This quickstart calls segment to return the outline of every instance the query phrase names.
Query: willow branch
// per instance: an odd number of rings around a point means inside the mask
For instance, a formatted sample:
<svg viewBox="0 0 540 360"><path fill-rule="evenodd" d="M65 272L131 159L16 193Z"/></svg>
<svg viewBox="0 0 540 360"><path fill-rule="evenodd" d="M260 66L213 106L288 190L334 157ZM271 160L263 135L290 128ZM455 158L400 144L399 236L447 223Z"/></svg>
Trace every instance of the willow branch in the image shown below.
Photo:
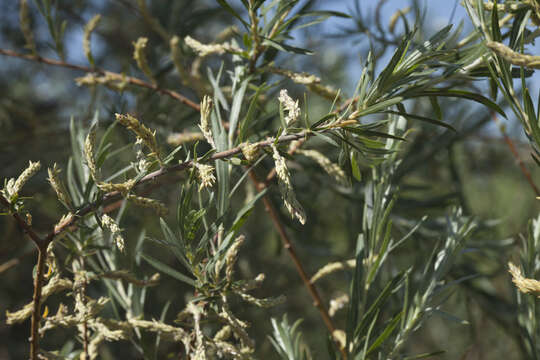
<svg viewBox="0 0 540 360"><path fill-rule="evenodd" d="M48 244L60 233L86 215L99 208L100 206L109 204L122 198L121 192L115 191L107 193L99 200L89 204L78 210L72 218L64 223L60 226L56 226L47 236L43 241ZM143 184L153 182L162 177L168 174L183 171L193 166L193 161L189 160L173 166L162 168L146 175L134 186L137 187ZM216 153L209 157L205 162L229 158L242 152L241 147L236 147L231 149ZM278 140L278 143L288 142L304 138L311 136L311 131L307 130L299 133L281 136ZM258 147L267 147L274 143L275 139L270 139L257 142Z"/></svg>
<svg viewBox="0 0 540 360"><path fill-rule="evenodd" d="M38 333L40 320L41 320L41 293L44 275L43 269L45 265L47 244L41 239L33 229L17 212L13 212L12 216L23 230L33 241L38 251L38 259L36 269L36 273L34 281L34 287L32 311L30 338L30 360L37 360L39 351L39 337ZM0 195L0 201L4 207L11 210L11 203L2 195Z"/></svg>
<svg viewBox="0 0 540 360"><path fill-rule="evenodd" d="M38 359L39 347L39 336L38 332L41 319L41 300L44 272L44 267L47 254L46 247L38 247L38 259L36 267L36 273L34 281L33 306L32 310L31 325L30 348L30 359L34 360Z"/></svg>
<svg viewBox="0 0 540 360"><path fill-rule="evenodd" d="M168 96L193 109L198 112L200 111L200 106L183 95L179 93L169 89L159 87L157 84L150 83L135 77L127 76L124 77L120 74L109 71L103 69L84 66L69 63L62 61L42 57L19 53L11 50L4 49L0 49L0 55L8 56L37 62L49 65L62 67L78 71L89 73L94 73L102 75L112 75L122 77L123 81L132 85L140 87L147 88Z"/></svg>
<svg viewBox="0 0 540 360"><path fill-rule="evenodd" d="M280 220L277 211L271 202L268 195L262 197L266 210L270 217L275 228L278 232L283 244L294 264L298 273L312 298L314 306L318 309L323 321L328 329L329 333L333 336L336 329L320 296L318 291L315 286L311 281L304 268L286 231L284 226ZM252 169L249 174L249 175L259 192L264 190L267 186L264 182L258 180ZM336 343L344 359L348 358L345 350L337 341Z"/></svg>

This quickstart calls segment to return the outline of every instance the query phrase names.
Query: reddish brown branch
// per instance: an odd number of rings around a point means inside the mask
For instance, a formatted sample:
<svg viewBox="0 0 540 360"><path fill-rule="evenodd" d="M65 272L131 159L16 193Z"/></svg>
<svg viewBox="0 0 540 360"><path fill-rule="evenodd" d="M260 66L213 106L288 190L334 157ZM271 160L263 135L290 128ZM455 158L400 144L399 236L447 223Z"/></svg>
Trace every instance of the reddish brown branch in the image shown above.
<svg viewBox="0 0 540 360"><path fill-rule="evenodd" d="M118 76L122 76L119 74L101 69L78 65L48 58L38 57L32 55L19 53L11 50L4 49L0 49L0 55L9 56L42 63L49 65L62 67L89 73L96 73L102 75L112 74ZM183 95L172 90L161 88L155 84L134 77L126 76L121 78L122 80L132 85L147 88L168 96L188 106L197 111L200 111L200 106Z"/></svg>
<svg viewBox="0 0 540 360"><path fill-rule="evenodd" d="M33 303L31 320L30 343L30 360L37 360L39 351L39 334L38 336L39 325L41 318L41 293L44 275L43 270L45 262L47 244L41 239L39 237L32 228L17 212L13 212L12 215L16 221L23 230L32 240L38 250L38 258L34 283ZM7 209L11 209L12 207L9 201L2 195L0 195L0 201Z"/></svg>
<svg viewBox="0 0 540 360"><path fill-rule="evenodd" d="M16 212L13 212L12 215L13 217L21 228L22 228L23 232L27 234L38 247L39 247L41 240L30 225ZM0 203L7 209L11 209L11 205L9 201L2 195L0 193Z"/></svg>
<svg viewBox="0 0 540 360"><path fill-rule="evenodd" d="M38 359L39 347L39 336L38 332L41 319L41 300L44 272L44 267L47 254L46 247L38 247L38 259L36 269L36 273L34 281L34 285L33 304L31 322L30 349L30 359L34 360Z"/></svg>
<svg viewBox="0 0 540 360"><path fill-rule="evenodd" d="M522 173L532 189L535 193L538 198L540 196L540 192L533 180L531 174L525 165L518 152L511 138L507 134L503 126L499 122L499 121L495 112L491 112L492 118L493 120L498 126L505 142L508 146L511 152L519 166Z"/></svg>
<svg viewBox="0 0 540 360"><path fill-rule="evenodd" d="M288 235L282 222L280 221L278 213L271 202L268 195L262 197L266 209L270 217L275 228L278 232L282 241L284 247L287 251L295 266L297 271L313 300L313 304L318 310L329 332L333 336L336 329L320 296L318 291L314 285L310 280L296 252L291 240ZM264 190L267 187L264 182L259 181L252 170L249 175L259 192ZM347 355L344 348L338 343L337 344L344 359L346 359Z"/></svg>

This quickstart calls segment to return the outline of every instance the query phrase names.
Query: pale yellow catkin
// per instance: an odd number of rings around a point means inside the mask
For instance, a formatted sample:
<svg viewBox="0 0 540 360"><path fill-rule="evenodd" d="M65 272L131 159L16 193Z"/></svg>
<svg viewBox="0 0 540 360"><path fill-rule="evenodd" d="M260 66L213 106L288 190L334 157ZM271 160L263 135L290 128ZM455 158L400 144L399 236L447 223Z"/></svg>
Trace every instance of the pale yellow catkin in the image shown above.
<svg viewBox="0 0 540 360"><path fill-rule="evenodd" d="M127 197L128 200L139 206L152 209L158 216L163 216L167 214L168 210L166 206L161 202L157 200L129 194Z"/></svg>
<svg viewBox="0 0 540 360"><path fill-rule="evenodd" d="M28 0L20 0L19 19L21 27L21 30L25 39L25 47L31 51L33 56L37 56L37 50L32 31L29 14L28 4Z"/></svg>
<svg viewBox="0 0 540 360"><path fill-rule="evenodd" d="M107 87L112 90L121 92L124 91L128 84L127 80L127 76L124 74L119 74L108 72L106 72L105 75L98 75L94 73L89 73L82 77L75 78L76 86L88 86L103 85Z"/></svg>
<svg viewBox="0 0 540 360"><path fill-rule="evenodd" d="M516 52L507 46L501 43L493 41L487 41L485 45L492 50L497 54L512 64L529 68L536 69L540 69L540 56L529 55Z"/></svg>
<svg viewBox="0 0 540 360"><path fill-rule="evenodd" d="M122 235L122 231L118 225L115 220L114 220L106 214L102 214L101 220L104 226L109 230L117 248L121 251L124 251L125 247L125 241Z"/></svg>
<svg viewBox="0 0 540 360"><path fill-rule="evenodd" d="M298 100L294 101L288 94L287 89L281 89L278 99L283 108L287 113L284 120L287 126L295 122L299 117L301 112L299 106Z"/></svg>
<svg viewBox="0 0 540 360"><path fill-rule="evenodd" d="M344 171L336 164L330 161L328 158L318 151L314 150L304 150L300 149L296 151L296 152L312 159L316 161L325 171L329 175L334 178L336 182L344 186L348 186L348 181Z"/></svg>
<svg viewBox="0 0 540 360"><path fill-rule="evenodd" d="M276 297L260 299L261 298L256 298L248 294L243 293L239 293L239 296L245 301L256 306L263 308L267 308L276 306L282 304L286 301L286 297L283 295Z"/></svg>
<svg viewBox="0 0 540 360"><path fill-rule="evenodd" d="M243 50L229 43L217 44L203 44L189 36L184 37L184 42L191 48L201 57L205 57L211 54L218 54L220 55L226 52L235 53L241 52Z"/></svg>
<svg viewBox="0 0 540 360"><path fill-rule="evenodd" d="M246 142L239 145L241 149L242 153L247 161L251 163L253 163L257 158L259 154L259 145L256 143L251 144L247 142Z"/></svg>
<svg viewBox="0 0 540 360"><path fill-rule="evenodd" d="M97 187L102 191L106 193L114 192L118 192L125 196L129 193L136 183L135 179L130 179L122 183L115 183L99 182L101 181L96 182Z"/></svg>
<svg viewBox="0 0 540 360"><path fill-rule="evenodd" d="M142 143L151 151L150 155L155 157L161 163L160 153L155 135L155 131L153 132L134 117L128 114L125 115L116 113L115 115L117 121L128 129L135 133Z"/></svg>
<svg viewBox="0 0 540 360"><path fill-rule="evenodd" d="M141 37L135 42L133 42L134 49L133 56L139 68L145 75L147 77L154 83L156 83L156 81L149 66L146 55L145 50L148 42L148 38Z"/></svg>
<svg viewBox="0 0 540 360"><path fill-rule="evenodd" d="M212 100L209 96L205 95L202 100L200 106L200 123L199 127L204 137L209 144L215 149L216 147L213 137L210 121L210 117L213 105Z"/></svg>
<svg viewBox="0 0 540 360"><path fill-rule="evenodd" d="M97 167L95 161L94 149L96 140L96 132L94 127L92 127L85 140L84 149L84 153L87 165L89 169L91 176L95 183L99 182L98 181L97 176Z"/></svg>
<svg viewBox="0 0 540 360"><path fill-rule="evenodd" d="M197 171L198 180L200 181L199 190L200 191L205 188L208 188L213 186L216 180L214 173L214 167L210 165L198 163L195 163L194 165Z"/></svg>
<svg viewBox="0 0 540 360"><path fill-rule="evenodd" d="M279 153L276 146L272 143L271 147L273 151L273 157L275 164L276 173L278 178L279 186L284 204L286 208L292 217L296 217L303 226L306 221L306 216L303 208L296 198L290 177L289 171L286 165L285 160Z"/></svg>
<svg viewBox="0 0 540 360"><path fill-rule="evenodd" d="M30 161L28 166L15 181L12 186L10 190L12 195L18 195L22 188L40 169L41 165L39 161L35 162Z"/></svg>
<svg viewBox="0 0 540 360"><path fill-rule="evenodd" d="M284 69L268 66L267 70L273 73L281 75L286 77L290 79L294 82L298 84L306 85L317 84L321 82L321 79L315 75L304 72L299 73Z"/></svg>
<svg viewBox="0 0 540 360"><path fill-rule="evenodd" d="M176 146L182 145L188 143L197 141L205 139L205 137L202 133L198 132L184 132L180 133L174 133L170 134L167 138L167 143L171 145Z"/></svg>
<svg viewBox="0 0 540 360"><path fill-rule="evenodd" d="M228 282L231 282L234 268L234 266L238 258L238 253L240 248L245 240L245 236L241 235L236 238L231 246L226 253L225 257L226 265L226 277Z"/></svg>
<svg viewBox="0 0 540 360"><path fill-rule="evenodd" d="M83 49L86 56L90 64L94 65L94 61L91 50L91 44L90 40L92 32L94 31L98 24L101 19L101 14L96 14L93 18L88 21L84 28L83 43Z"/></svg>
<svg viewBox="0 0 540 360"><path fill-rule="evenodd" d="M521 292L527 294L532 294L540 298L540 281L533 279L525 278L522 274L521 269L512 263L510 261L508 264L508 270L512 277L513 282L519 290Z"/></svg>
<svg viewBox="0 0 540 360"><path fill-rule="evenodd" d="M55 192L59 200L68 206L71 206L71 201L69 196L63 183L60 178L61 170L55 162L52 168L48 168L48 180L51 186Z"/></svg>
<svg viewBox="0 0 540 360"><path fill-rule="evenodd" d="M47 284L42 289L41 300L44 302L47 298L53 294L72 288L73 284L70 280L62 278L58 275L51 278ZM33 307L33 303L28 303L20 310L12 313L6 310L6 323L10 325L13 324L22 322L31 316Z"/></svg>

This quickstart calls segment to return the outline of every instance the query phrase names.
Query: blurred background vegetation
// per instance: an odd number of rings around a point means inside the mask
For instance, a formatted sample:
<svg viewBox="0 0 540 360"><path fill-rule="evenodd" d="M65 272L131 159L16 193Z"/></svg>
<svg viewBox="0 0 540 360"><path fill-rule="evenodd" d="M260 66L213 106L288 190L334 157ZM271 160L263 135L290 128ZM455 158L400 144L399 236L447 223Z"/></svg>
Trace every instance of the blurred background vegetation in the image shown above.
<svg viewBox="0 0 540 360"><path fill-rule="evenodd" d="M444 120L456 128L457 132L420 122L413 123L413 131L403 149L405 155L395 180L402 193L394 211L396 230L406 229L426 213L434 220L452 205L462 205L464 212L480 221L481 230L472 240L467 252L451 273L455 279L471 274L475 277L458 285L443 307L445 312L469 323L433 316L409 345L411 352L446 350L441 359L524 359L516 315L514 294L506 267L508 260L515 258L520 234L525 232L528 220L536 216L540 208L534 193L488 110L463 100L451 99L440 102ZM199 120L197 112L171 99L145 89L120 93L101 88L77 87L73 79L84 73L20 59L0 56L0 178L16 177L31 158L49 166L56 162L65 167L70 153L69 118L87 127L98 109L102 129L112 123L114 113L133 112L150 121L162 140L170 133L196 128ZM278 57L276 61L280 66L316 74L336 89L342 88L350 95L369 49L379 57L379 70L395 49L403 33L402 22L391 32L388 27L396 8L412 7L407 17L412 24L418 19L420 39L441 28L440 18L457 24L458 16L450 17L456 1L350 1L302 1L300 7L343 11L352 17L297 30L291 43L314 50L315 56ZM53 15L65 20L65 61L86 65L82 50L83 27L94 14L103 14L100 26L93 32L93 54L97 67L140 76L132 58L132 42L140 36L149 37L149 61L161 85L178 91L198 103L201 96L178 77L170 60L168 46L143 17L135 1L129 0L56 1ZM267 277L261 294L287 294L287 303L269 311L247 307L237 314L251 321L260 359L276 357L268 339L271 317L287 312L291 320L305 319L301 327L318 360L326 357L326 341L316 309L307 305L310 300L260 203L242 231L248 240L241 256L240 271L247 278L263 272ZM305 205L310 221L302 228L292 222L288 224L299 252L311 274L327 262L353 258L357 234L361 228L363 200L338 191L315 173L297 171L294 180L300 202ZM19 308L31 298L32 278L27 270L35 265L34 248L10 217L0 217L0 307L2 311ZM148 1L149 11L168 32L182 38L189 35L203 42L211 42L225 29L238 22L213 0ZM35 229L44 231L63 214L41 171L28 186L25 193L33 194L32 210ZM0 48L21 51L25 44L18 21L19 1L1 1L0 6ZM167 300L172 302L170 314L183 308L187 293L176 281L163 276L159 292L150 292L145 311L156 319ZM0 359L19 359L27 356L29 323L9 327L0 321ZM540 170L531 159L529 145L517 121L510 115L508 120L500 119L532 179L539 179ZM399 262L422 265L436 237L427 230L399 250ZM46 24L34 3L30 2L33 31L42 57L58 58ZM159 236L158 220L131 209L123 223L128 237L136 238L141 228L146 227L148 236ZM348 284L350 274L339 273L324 280L320 288L325 299L333 298ZM152 191L152 196L175 205L178 186L172 182ZM327 110L331 102L321 97L309 96L308 112L315 118ZM433 111L428 101L420 100L407 105L414 113L426 115ZM49 335L43 347L54 348L64 345L62 331ZM293 98L303 98L304 87L286 83ZM485 81L465 84L485 93L489 91ZM218 69L221 63L212 57L202 65ZM127 141L119 131L115 139L119 147ZM308 182L320 182L316 190ZM471 27L464 18L466 29Z"/></svg>

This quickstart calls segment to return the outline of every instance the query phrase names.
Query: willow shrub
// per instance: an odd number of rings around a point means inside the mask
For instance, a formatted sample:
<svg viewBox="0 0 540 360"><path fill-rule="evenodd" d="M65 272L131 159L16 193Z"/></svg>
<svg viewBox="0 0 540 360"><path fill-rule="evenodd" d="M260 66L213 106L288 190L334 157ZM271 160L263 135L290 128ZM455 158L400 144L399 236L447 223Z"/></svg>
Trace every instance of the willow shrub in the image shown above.
<svg viewBox="0 0 540 360"><path fill-rule="evenodd" d="M0 199L6 216L11 216L38 249L35 269L23 269L34 278L34 295L24 307L7 311L7 324L30 323L30 359L110 358L113 353L152 359L168 356L190 359L251 358L262 356L250 331L250 322L264 322L276 356L285 359L333 358L337 359L418 358L438 355L443 348L417 355L407 344L429 317L442 315L445 321L465 322L440 309L454 289L474 274L448 275L467 251L467 242L477 235L478 224L456 204L432 215L396 211L404 167L414 148L406 144L414 139L413 124L447 136L456 132L452 121L444 121L441 103L452 97L462 104L477 103L476 111L507 116L496 100L498 91L504 95L505 105L520 119L537 155L540 142L538 117L526 86L526 78L539 63L536 57L522 54L524 47L536 37L540 10L534 1L497 3L468 0L463 2L476 28L464 36L461 27L446 26L427 38L402 10L393 16L388 33L403 32L389 37L379 23L380 36L371 36L373 51L364 59L355 92L348 95L315 75L286 68L291 59L312 55L312 51L288 44L294 29L314 25L330 17L351 17L337 11L314 11L294 0L272 1L244 0L235 7L225 0L216 2L239 25L227 28L210 43L198 39L195 33L180 38L167 30L143 0L137 2L137 12L159 45L145 37L133 38L132 69L121 74L97 67L92 51L91 37L107 14L96 15L85 25L82 47L88 66L65 63L64 26L54 3L44 0L35 4L48 25L52 45L60 60L40 56L32 29L32 5L22 0L19 15L27 52L1 51L5 55L86 72L75 80L78 85L97 91L136 95L113 111L96 111L90 125L71 119L71 153L62 164L47 164L47 180L65 213L47 232L34 229L28 203L33 201L24 186L43 166L33 160L19 176L5 180ZM313 307L319 312L318 339L327 339L327 355L313 350L302 334L301 313L284 314L290 290L280 293L264 281L265 273L248 277L236 265L251 258L242 251L247 242L263 243L268 237L246 230L255 212L261 216L256 223L271 224L305 286L304 307ZM529 359L538 355L535 299L528 293L540 293L534 274L538 271L539 220L533 220L523 251L522 266L509 265L518 292L518 326L527 334L522 349ZM311 276L304 263L311 261L303 246L294 246L304 230L316 238L315 222L329 223L352 217L350 256L327 256L325 264ZM141 92L154 95L153 102L176 101L183 110L181 131L173 131L174 113L167 114L169 124L140 111ZM173 297L159 306L160 317L147 312L149 295L163 291ZM417 238L431 239L416 256L400 257L399 251ZM332 211L316 204L316 192L329 190L336 204ZM155 46L167 55L168 70L163 72L151 58ZM46 338L55 331L68 334L60 348L48 348ZM324 280L339 273L347 275L331 284L335 298L329 299ZM488 79L492 95L484 96L473 82ZM327 104L326 110L313 115L309 101ZM160 289L163 277L174 279L175 289ZM184 306L176 315L167 313L170 303ZM364 29L360 12L355 14L359 31ZM298 191L296 177L303 174L302 191ZM153 198L160 189L166 189L167 197ZM144 222L133 221L133 214L143 214ZM394 52L388 57L381 56L380 48ZM521 79L520 89L514 89L516 77Z"/></svg>

